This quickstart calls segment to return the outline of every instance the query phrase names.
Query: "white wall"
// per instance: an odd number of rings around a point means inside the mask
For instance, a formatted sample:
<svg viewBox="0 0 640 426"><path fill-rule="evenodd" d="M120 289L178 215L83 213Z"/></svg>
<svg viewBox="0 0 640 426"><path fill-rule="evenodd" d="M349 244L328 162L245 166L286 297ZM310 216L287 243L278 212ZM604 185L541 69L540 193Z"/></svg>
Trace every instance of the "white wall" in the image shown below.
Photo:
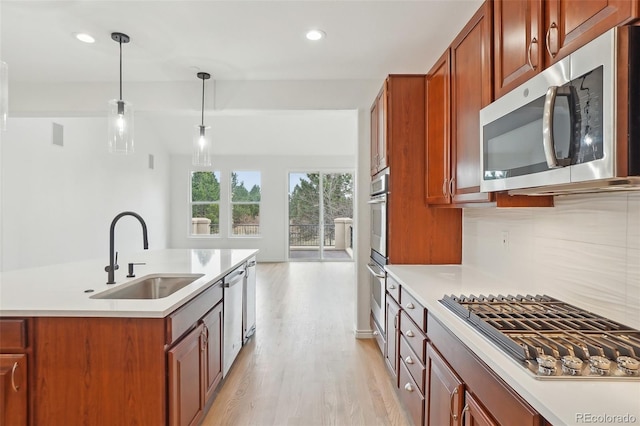
<svg viewBox="0 0 640 426"><path fill-rule="evenodd" d="M288 208L289 172L304 171L337 172L354 172L355 157L351 156L224 156L214 157L214 164L210 170L221 171L221 200L229 200L230 171L260 171L261 177L260 237L230 237L230 214L228 202L221 202L220 219L221 232L219 237L190 237L191 217L189 199L190 180L191 170L205 170L201 168L196 169L191 164L191 156L171 156L171 246L175 248L256 248L260 250L256 260L263 262L287 261L288 239Z"/></svg>
<svg viewBox="0 0 640 426"><path fill-rule="evenodd" d="M163 145L159 143L150 125L141 119L136 119L135 154L128 156L110 155L107 151L105 118L10 118L3 138L1 171L2 205L2 271L102 257L108 264L109 226L114 216L122 211L131 210L140 214L148 224L150 249L158 249L167 247L169 218L169 157ZM134 218L125 217L116 226L116 248L120 253L120 265L127 262L126 253L142 250L141 227ZM64 147L52 145L52 122L64 125ZM148 164L148 154L155 156L155 169L149 170Z"/></svg>
<svg viewBox="0 0 640 426"><path fill-rule="evenodd" d="M465 209L463 227L463 264L480 266L501 277L521 283L522 292L539 291L633 327L640 328L640 192L585 195L555 196L555 208L487 209ZM502 232L508 232L508 247L502 243Z"/></svg>

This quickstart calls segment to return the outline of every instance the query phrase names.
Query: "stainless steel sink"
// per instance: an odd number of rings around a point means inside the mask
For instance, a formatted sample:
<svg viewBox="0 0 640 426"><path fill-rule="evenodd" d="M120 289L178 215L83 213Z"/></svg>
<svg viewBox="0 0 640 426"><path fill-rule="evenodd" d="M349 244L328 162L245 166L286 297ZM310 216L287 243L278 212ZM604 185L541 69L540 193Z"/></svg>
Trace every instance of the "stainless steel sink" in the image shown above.
<svg viewBox="0 0 640 426"><path fill-rule="evenodd" d="M114 289L108 290L90 297L93 299L157 299L166 297L183 288L204 275L205 274L153 274L144 276Z"/></svg>

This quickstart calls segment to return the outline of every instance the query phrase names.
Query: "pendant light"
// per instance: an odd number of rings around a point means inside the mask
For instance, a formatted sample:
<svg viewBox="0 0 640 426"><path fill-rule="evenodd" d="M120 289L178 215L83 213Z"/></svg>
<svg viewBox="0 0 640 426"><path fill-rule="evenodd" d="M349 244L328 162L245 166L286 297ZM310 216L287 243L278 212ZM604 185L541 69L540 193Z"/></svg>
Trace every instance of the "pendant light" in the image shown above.
<svg viewBox="0 0 640 426"><path fill-rule="evenodd" d="M6 63L0 60L0 130L2 131L6 130L6 125L8 113L8 67Z"/></svg>
<svg viewBox="0 0 640 426"><path fill-rule="evenodd" d="M210 79L210 73L198 72L197 77L202 80L202 98L201 121L200 125L195 126L195 130L193 142L193 149L192 164L198 166L211 166L211 134L207 135L207 131L210 127L204 127L204 110L205 88L205 80Z"/></svg>
<svg viewBox="0 0 640 426"><path fill-rule="evenodd" d="M120 98L108 101L108 144L110 153L129 154L134 152L134 142L133 135L134 131L133 122L133 106L129 103L122 100L122 44L130 41L129 35L117 32L111 33L111 38L119 44L120 52L120 78L119 82L120 94Z"/></svg>

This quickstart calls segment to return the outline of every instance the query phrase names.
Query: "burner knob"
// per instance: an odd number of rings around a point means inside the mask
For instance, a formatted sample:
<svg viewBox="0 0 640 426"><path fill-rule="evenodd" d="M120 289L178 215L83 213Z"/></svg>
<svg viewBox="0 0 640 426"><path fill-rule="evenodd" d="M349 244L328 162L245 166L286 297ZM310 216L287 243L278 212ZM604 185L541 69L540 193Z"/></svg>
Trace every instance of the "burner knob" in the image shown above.
<svg viewBox="0 0 640 426"><path fill-rule="evenodd" d="M610 360L604 357L600 356L592 356L589 358L590 368L591 372L601 376L609 374L610 366Z"/></svg>
<svg viewBox="0 0 640 426"><path fill-rule="evenodd" d="M535 359L537 360L539 366L549 369L555 369L556 367L556 361L557 361L553 356L549 355L541 355Z"/></svg>
<svg viewBox="0 0 640 426"><path fill-rule="evenodd" d="M637 376L639 372L640 368L640 361L628 356L620 356L615 360L617 361L618 369L622 371L627 375L632 376Z"/></svg>

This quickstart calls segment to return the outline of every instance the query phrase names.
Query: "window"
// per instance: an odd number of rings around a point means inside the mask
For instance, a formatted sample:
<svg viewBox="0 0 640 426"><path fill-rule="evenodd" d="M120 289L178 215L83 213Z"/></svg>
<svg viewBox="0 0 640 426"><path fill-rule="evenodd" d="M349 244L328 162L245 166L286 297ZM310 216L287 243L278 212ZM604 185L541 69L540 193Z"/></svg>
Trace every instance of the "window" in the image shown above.
<svg viewBox="0 0 640 426"><path fill-rule="evenodd" d="M260 202L261 198L260 177L260 172L254 171L235 171L231 173L231 219L232 217L231 235L238 236L260 235Z"/></svg>
<svg viewBox="0 0 640 426"><path fill-rule="evenodd" d="M207 172L200 171L191 173L191 235L220 235L220 218L219 214L220 210L220 172Z"/></svg>

